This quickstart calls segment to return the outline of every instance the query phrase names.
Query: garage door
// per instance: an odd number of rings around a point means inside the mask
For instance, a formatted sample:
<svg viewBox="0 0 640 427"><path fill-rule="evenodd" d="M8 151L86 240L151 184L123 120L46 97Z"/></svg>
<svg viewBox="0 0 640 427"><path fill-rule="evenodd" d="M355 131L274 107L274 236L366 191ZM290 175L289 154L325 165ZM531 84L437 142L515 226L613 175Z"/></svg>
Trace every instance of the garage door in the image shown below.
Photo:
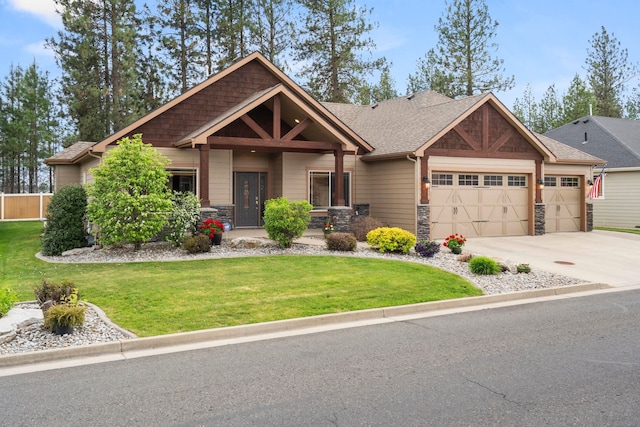
<svg viewBox="0 0 640 427"><path fill-rule="evenodd" d="M580 179L576 176L546 176L543 198L546 204L545 213L545 232L549 233L567 231L580 231L581 217L581 198Z"/></svg>
<svg viewBox="0 0 640 427"><path fill-rule="evenodd" d="M467 237L482 236L496 236L527 235L529 226L529 184L527 175L514 175L436 172L432 174L431 201L431 230L433 238L443 238L453 233L461 233Z"/></svg>

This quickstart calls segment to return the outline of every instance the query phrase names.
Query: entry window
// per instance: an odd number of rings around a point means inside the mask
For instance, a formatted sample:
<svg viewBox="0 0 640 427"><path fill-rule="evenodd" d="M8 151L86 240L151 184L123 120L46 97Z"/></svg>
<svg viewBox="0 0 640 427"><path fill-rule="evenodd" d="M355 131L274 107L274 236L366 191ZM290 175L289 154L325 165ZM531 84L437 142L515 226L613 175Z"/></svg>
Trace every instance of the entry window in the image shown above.
<svg viewBox="0 0 640 427"><path fill-rule="evenodd" d="M560 186L563 187L577 187L579 186L579 182L578 177L561 177L560 180Z"/></svg>
<svg viewBox="0 0 640 427"><path fill-rule="evenodd" d="M479 176L477 175L462 175L462 174L458 176L459 180L458 184L461 186L478 186L479 184Z"/></svg>
<svg viewBox="0 0 640 427"><path fill-rule="evenodd" d="M509 175L508 178L508 186L511 187L526 187L526 176L519 176Z"/></svg>
<svg viewBox="0 0 640 427"><path fill-rule="evenodd" d="M557 185L557 178L555 177L545 177L544 179L544 183L545 187L556 187Z"/></svg>
<svg viewBox="0 0 640 427"><path fill-rule="evenodd" d="M170 175L169 182L169 188L174 191L185 192L191 192L196 194L196 173L195 169L167 169Z"/></svg>
<svg viewBox="0 0 640 427"><path fill-rule="evenodd" d="M445 174L436 173L432 174L432 184L435 186L448 186L453 185L453 174Z"/></svg>
<svg viewBox="0 0 640 427"><path fill-rule="evenodd" d="M484 178L484 186L502 186L503 184L503 176L499 175L485 175Z"/></svg>
<svg viewBox="0 0 640 427"><path fill-rule="evenodd" d="M335 193L335 172L321 171L310 171L309 174L310 180L309 201L312 205L314 209L320 209L333 206L333 202ZM345 204L350 207L350 191L351 187L350 182L350 172L344 172L344 190Z"/></svg>

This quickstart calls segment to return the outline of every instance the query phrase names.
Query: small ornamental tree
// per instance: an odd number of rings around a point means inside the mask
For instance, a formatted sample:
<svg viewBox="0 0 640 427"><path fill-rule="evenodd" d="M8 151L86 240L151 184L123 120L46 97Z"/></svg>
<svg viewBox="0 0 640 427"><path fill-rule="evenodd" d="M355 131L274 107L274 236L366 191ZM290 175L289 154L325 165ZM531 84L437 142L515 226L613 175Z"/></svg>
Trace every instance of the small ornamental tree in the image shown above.
<svg viewBox="0 0 640 427"><path fill-rule="evenodd" d="M57 256L68 250L83 247L87 245L84 219L87 207L87 194L84 188L80 185L70 185L62 188L55 192L47 208L47 219L42 239L42 253L46 256Z"/></svg>
<svg viewBox="0 0 640 427"><path fill-rule="evenodd" d="M264 227L270 239L274 240L283 248L289 248L293 240L300 237L307 228L310 222L309 212L313 206L308 202L303 200L299 201L290 201L285 198L277 198L275 199L267 200L265 204L264 221Z"/></svg>
<svg viewBox="0 0 640 427"><path fill-rule="evenodd" d="M168 219L168 232L165 239L170 242L175 246L179 246L184 240L186 234L195 232L197 224L200 218L200 201L192 192L180 192L174 191L172 197L173 207Z"/></svg>
<svg viewBox="0 0 640 427"><path fill-rule="evenodd" d="M89 219L99 227L98 240L105 245L111 245L117 243L131 243L137 251L142 244L149 241L160 232L167 223L167 218L173 207L170 190L167 186L169 175L165 168L169 164L169 160L150 145L143 143L141 134L137 134L132 138L124 138L117 142L118 146L104 155L103 162L96 168L91 169L95 182L88 187L90 198L88 209Z"/></svg>

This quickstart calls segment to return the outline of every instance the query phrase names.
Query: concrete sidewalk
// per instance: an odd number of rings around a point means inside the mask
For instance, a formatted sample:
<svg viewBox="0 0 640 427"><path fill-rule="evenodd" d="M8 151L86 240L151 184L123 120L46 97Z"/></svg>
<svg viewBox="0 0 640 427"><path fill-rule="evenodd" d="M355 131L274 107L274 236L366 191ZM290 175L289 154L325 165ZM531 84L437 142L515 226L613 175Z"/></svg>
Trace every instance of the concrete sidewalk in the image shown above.
<svg viewBox="0 0 640 427"><path fill-rule="evenodd" d="M511 260L517 263L527 263L533 268L580 279L589 282L605 283L614 286L624 286L640 284L640 235L596 230L591 232L554 233L536 236L469 238L464 249L472 253Z"/></svg>

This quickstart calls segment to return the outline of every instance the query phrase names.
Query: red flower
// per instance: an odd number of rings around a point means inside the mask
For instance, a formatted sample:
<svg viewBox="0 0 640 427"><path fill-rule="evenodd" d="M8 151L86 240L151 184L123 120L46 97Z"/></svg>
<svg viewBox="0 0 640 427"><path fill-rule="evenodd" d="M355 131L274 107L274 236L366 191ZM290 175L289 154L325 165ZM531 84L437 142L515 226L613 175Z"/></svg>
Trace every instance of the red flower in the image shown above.
<svg viewBox="0 0 640 427"><path fill-rule="evenodd" d="M205 220L202 226L198 227L206 234L211 238L213 238L215 233L222 233L225 231L224 226L220 221L209 218L209 219Z"/></svg>

